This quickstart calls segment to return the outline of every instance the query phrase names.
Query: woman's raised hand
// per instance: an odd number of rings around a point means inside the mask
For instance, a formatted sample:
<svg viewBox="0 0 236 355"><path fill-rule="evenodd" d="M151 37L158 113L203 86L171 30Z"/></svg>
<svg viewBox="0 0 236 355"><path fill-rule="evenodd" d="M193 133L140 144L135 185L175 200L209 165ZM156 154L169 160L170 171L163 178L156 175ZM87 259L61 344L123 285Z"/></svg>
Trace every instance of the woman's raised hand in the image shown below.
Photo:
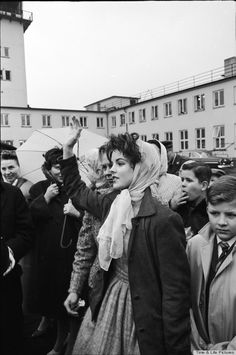
<svg viewBox="0 0 236 355"><path fill-rule="evenodd" d="M68 137L63 146L63 158L66 159L72 156L73 156L73 148L74 146L78 141L81 134L82 128L80 124L78 119L76 117L72 117L72 123L70 126L70 133Z"/></svg>

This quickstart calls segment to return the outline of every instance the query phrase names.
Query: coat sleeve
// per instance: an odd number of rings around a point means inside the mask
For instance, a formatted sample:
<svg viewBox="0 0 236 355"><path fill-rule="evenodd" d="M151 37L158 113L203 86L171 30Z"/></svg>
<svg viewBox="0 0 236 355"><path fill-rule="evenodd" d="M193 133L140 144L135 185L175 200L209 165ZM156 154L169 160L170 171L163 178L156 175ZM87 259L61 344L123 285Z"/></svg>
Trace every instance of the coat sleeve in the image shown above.
<svg viewBox="0 0 236 355"><path fill-rule="evenodd" d="M102 220L104 216L108 211L117 193L112 193L104 195L97 192L87 187L84 181L82 181L75 156L64 160L60 160L61 172L63 177L63 181L65 186L67 195L71 198L72 202L76 208L81 208L87 211L92 214L96 217Z"/></svg>
<svg viewBox="0 0 236 355"><path fill-rule="evenodd" d="M86 212L85 213L82 227L80 231L77 243L77 249L74 257L73 266L73 270L71 276L69 292L74 292L81 296L84 288L87 283L90 270L96 256L97 251L97 247L95 241L95 237L97 237L93 235L93 227L94 219L92 215Z"/></svg>
<svg viewBox="0 0 236 355"><path fill-rule="evenodd" d="M14 233L13 237L7 240L6 243L12 250L16 261L17 262L29 251L33 244L33 235L32 222L30 216L29 209L27 205L26 201L21 191L17 188L14 193L14 219L12 222L14 225Z"/></svg>
<svg viewBox="0 0 236 355"><path fill-rule="evenodd" d="M186 244L183 224L180 217L175 213L173 213L160 224L161 226L159 230L160 238L158 239L157 252L159 259L160 276L162 289L162 300L163 322L165 341L168 355L190 355L190 273L190 269L185 249Z"/></svg>
<svg viewBox="0 0 236 355"><path fill-rule="evenodd" d="M44 197L45 192L41 182L35 184L30 188L29 192L30 196L29 203L30 210L32 217L33 221L37 224L43 222L41 221L46 221L52 218L52 214L48 205Z"/></svg>

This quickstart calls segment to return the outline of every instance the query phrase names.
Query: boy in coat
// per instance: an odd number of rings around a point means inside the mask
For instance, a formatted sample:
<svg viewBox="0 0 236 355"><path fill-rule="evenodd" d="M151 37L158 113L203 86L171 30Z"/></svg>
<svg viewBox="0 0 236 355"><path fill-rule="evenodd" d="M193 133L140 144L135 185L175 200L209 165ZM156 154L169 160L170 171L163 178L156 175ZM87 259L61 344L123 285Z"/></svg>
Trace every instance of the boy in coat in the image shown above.
<svg viewBox="0 0 236 355"><path fill-rule="evenodd" d="M172 209L179 213L182 218L185 227L186 239L189 240L192 236L196 235L199 231L208 221L208 216L206 208L206 191L209 185L211 177L211 171L210 167L201 163L190 160L182 164L179 174L181 178L182 182L182 190L183 194L176 202L175 207L172 203Z"/></svg>
<svg viewBox="0 0 236 355"><path fill-rule="evenodd" d="M190 239L187 246L187 253L190 264L191 272L192 316L192 350L236 350L236 256L236 177L232 176L223 176L215 182L210 187L207 192L207 210L209 218L209 223L203 227L199 234Z"/></svg>

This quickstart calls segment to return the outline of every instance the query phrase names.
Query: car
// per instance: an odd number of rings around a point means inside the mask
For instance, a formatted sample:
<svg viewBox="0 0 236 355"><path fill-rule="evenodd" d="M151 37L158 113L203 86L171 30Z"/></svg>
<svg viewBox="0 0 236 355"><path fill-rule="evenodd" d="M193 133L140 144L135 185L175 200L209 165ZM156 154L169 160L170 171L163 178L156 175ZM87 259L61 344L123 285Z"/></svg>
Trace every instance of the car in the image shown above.
<svg viewBox="0 0 236 355"><path fill-rule="evenodd" d="M210 168L217 168L221 169L234 167L234 162L232 158L215 156L209 151L180 151L182 152L178 152L178 154L189 159L190 160L192 160L206 164L210 166Z"/></svg>

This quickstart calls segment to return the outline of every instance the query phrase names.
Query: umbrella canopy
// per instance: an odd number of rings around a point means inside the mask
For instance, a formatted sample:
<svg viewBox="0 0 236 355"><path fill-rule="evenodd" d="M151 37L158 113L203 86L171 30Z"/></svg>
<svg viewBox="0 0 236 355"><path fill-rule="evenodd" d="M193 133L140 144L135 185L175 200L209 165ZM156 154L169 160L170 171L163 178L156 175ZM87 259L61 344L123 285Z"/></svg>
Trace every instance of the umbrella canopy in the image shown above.
<svg viewBox="0 0 236 355"><path fill-rule="evenodd" d="M37 130L35 130L25 143L22 144L16 151L21 170L21 175L32 182L35 183L41 180L46 179L41 169L41 167L45 160L43 154L50 149L57 147L62 148L63 143L66 141L71 129L69 126L64 128L52 128ZM94 133L86 129L83 129L80 136L79 143L79 148L77 143L74 148L74 153L80 161L79 166L80 172L83 180L87 183L89 182L86 175L83 163L84 156L86 152L93 148L98 148L106 142L107 138Z"/></svg>

